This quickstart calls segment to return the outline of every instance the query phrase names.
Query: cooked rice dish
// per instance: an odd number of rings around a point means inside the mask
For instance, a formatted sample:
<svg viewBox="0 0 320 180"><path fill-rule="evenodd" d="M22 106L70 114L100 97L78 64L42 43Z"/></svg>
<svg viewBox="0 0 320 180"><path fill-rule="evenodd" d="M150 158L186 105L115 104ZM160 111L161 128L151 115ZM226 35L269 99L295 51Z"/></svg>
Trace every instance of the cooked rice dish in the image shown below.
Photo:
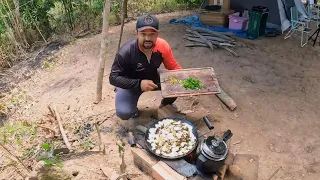
<svg viewBox="0 0 320 180"><path fill-rule="evenodd" d="M180 121L175 121L171 119L166 119L157 123L154 128L149 128L149 136L147 141L151 144L152 149L156 154L165 156L170 157L174 157L182 155L185 155L190 152L194 146L196 142L196 138L192 132L193 128L188 124L184 123Z"/></svg>

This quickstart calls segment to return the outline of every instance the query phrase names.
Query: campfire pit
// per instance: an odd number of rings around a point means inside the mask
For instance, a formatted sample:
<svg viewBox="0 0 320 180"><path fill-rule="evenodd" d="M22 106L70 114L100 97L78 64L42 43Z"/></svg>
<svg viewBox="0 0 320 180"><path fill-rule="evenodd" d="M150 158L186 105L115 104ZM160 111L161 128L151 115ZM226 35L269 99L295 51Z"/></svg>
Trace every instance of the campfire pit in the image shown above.
<svg viewBox="0 0 320 180"><path fill-rule="evenodd" d="M189 154L179 159L167 159L159 157L150 152L146 146L146 142L144 138L140 138L137 142L137 148L132 148L132 151L135 165L145 172L150 175L155 179L168 179L172 180L179 179L183 180L186 179L208 179L212 180L215 174L216 175L223 179L227 169L228 165L232 164L233 159L233 155L229 156L227 144L224 142L227 140L233 135L230 130L225 133L223 137L218 138L213 136L207 137L204 135L208 133L203 133L198 130L199 137L198 142L199 142L197 148L195 149ZM163 107L162 113L157 114L158 118L163 118L174 117L176 112L169 111L167 110L171 108ZM211 148L215 149L210 153ZM161 114L161 117L159 117L159 114ZM169 112L167 113L163 113L164 112ZM198 175L195 177L193 176Z"/></svg>

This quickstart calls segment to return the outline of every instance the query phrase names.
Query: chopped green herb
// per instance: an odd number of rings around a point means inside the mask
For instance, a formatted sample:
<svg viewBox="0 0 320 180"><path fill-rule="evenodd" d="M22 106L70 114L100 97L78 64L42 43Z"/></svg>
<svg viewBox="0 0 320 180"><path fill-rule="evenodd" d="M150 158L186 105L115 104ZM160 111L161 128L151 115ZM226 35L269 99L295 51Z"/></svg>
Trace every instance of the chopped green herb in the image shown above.
<svg viewBox="0 0 320 180"><path fill-rule="evenodd" d="M197 89L201 89L200 80L190 77L188 79L183 81L182 84L182 86L186 89L190 89L194 90Z"/></svg>
<svg viewBox="0 0 320 180"><path fill-rule="evenodd" d="M171 78L170 76L169 81L171 84L177 83L181 84L181 80L177 80L176 78L172 77Z"/></svg>
<svg viewBox="0 0 320 180"><path fill-rule="evenodd" d="M186 89L190 89L194 90L197 89L201 89L201 84L200 86L201 81L197 79L190 77L187 79L183 81L181 80L177 80L176 78L172 77L171 78L170 76L169 81L171 84L178 83Z"/></svg>

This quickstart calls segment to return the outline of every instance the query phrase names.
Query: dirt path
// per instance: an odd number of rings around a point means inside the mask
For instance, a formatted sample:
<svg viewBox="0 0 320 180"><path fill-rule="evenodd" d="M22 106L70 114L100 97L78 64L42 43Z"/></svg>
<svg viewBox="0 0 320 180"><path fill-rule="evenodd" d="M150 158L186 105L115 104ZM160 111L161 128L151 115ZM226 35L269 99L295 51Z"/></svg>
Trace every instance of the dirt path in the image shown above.
<svg viewBox="0 0 320 180"><path fill-rule="evenodd" d="M220 84L234 99L238 105L237 110L231 113L215 96L199 96L199 104L194 108L208 111L221 121L216 126L223 130L227 128L231 129L234 133L231 144L237 143L230 148L233 153L248 153L260 156L259 178L263 180L268 179L280 166L284 168L272 179L290 180L297 179L314 180L320 177L320 113L320 82L320 48L308 46L304 48L300 48L298 39L285 40L281 37L251 41L252 40L237 39L236 51L241 57L236 58L221 50L217 50L213 53L209 49L201 48L186 48L183 38L186 26L167 24L170 19L185 15L180 13L176 13L160 15L161 25L161 37L167 40L171 46L176 58L184 68L212 66L215 70ZM65 166L71 169L80 169L80 173L77 179L103 179L103 175L99 169L99 164L111 163L106 166L118 165L120 159L114 144L117 132L121 129L123 122L113 115L114 111L114 95L113 88L108 82L108 74L117 46L120 27L111 27L110 43L103 94L103 101L98 105L93 104L96 82L96 69L99 55L101 35L79 40L63 48L57 60L59 66L50 71L40 70L28 80L18 85L28 90L34 99L34 103L32 107L25 111L16 119L38 120L48 113L46 107L50 103L57 104L66 125L73 126L84 123L109 118L103 125L103 142L107 144L107 157L103 158L99 155L93 155L69 160L65 162ZM139 102L139 108L152 112L158 107L161 99L160 92L144 93ZM126 158L130 171L135 174L142 174L135 179L149 179L133 166L129 150L126 153ZM125 25L124 41L135 37L134 32L135 22ZM188 98L179 98L176 104L180 107L187 108L192 99ZM105 113L99 116L89 117L100 113ZM97 136L94 132L91 136Z"/></svg>

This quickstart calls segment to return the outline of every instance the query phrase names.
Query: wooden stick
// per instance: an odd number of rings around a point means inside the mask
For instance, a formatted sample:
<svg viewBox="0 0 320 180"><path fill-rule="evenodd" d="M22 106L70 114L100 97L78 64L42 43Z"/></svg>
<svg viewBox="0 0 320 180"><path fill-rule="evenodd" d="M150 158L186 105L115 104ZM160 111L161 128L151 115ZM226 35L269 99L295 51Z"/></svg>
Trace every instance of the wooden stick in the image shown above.
<svg viewBox="0 0 320 180"><path fill-rule="evenodd" d="M72 148L69 141L67 137L61 121L61 118L59 112L58 113L57 108L58 107L54 106L54 110L56 119L58 122L59 128L65 144L66 144L67 147L71 152Z"/></svg>
<svg viewBox="0 0 320 180"><path fill-rule="evenodd" d="M226 50L236 57L239 57L239 55L235 52L227 47L222 47L224 46L220 47Z"/></svg>
<svg viewBox="0 0 320 180"><path fill-rule="evenodd" d="M215 47L223 48L223 46L226 46L233 47L235 46L229 43L222 43L218 41L208 39L208 40L213 46L213 47L217 48ZM194 37L194 36L192 37L188 36L184 36L184 38L190 41L192 41L206 44L210 45L204 41L205 40L198 38L200 37Z"/></svg>
<svg viewBox="0 0 320 180"><path fill-rule="evenodd" d="M207 44L208 44L208 45L213 51L213 44L207 39L196 31L188 30L187 31L192 33L196 36L197 36Z"/></svg>
<svg viewBox="0 0 320 180"><path fill-rule="evenodd" d="M128 173L123 173L125 174L121 174L119 177L118 176L116 180L121 180L122 178L126 178L128 175Z"/></svg>
<svg viewBox="0 0 320 180"><path fill-rule="evenodd" d="M127 14L125 13L127 13L125 9L126 9L127 5L127 1L129 0L123 0L122 9L122 15L121 28L119 40L118 46L118 50L119 52L120 48L123 32L124 26L124 22Z"/></svg>
<svg viewBox="0 0 320 180"><path fill-rule="evenodd" d="M212 40L220 42L225 42L235 44L235 41L231 41L227 40L217 37L207 36L203 36L210 40Z"/></svg>
<svg viewBox="0 0 320 180"><path fill-rule="evenodd" d="M220 169L219 172L219 177L222 179L220 180L224 180L225 175L227 170L227 165L223 165Z"/></svg>
<svg viewBox="0 0 320 180"><path fill-rule="evenodd" d="M56 118L56 117L54 112L51 108L49 104L47 107L49 110L52 116L52 117Z"/></svg>
<svg viewBox="0 0 320 180"><path fill-rule="evenodd" d="M26 178L20 171L16 166L15 168L15 172L17 172L24 180Z"/></svg>
<svg viewBox="0 0 320 180"><path fill-rule="evenodd" d="M102 146L101 136L98 125L96 124L98 123L94 123L94 125L96 129L98 134L99 144L99 151L101 151L101 144Z"/></svg>
<svg viewBox="0 0 320 180"><path fill-rule="evenodd" d="M202 40L203 39L198 38L184 37L186 39L190 41L201 43L208 44ZM211 43L212 47L217 48L217 46L216 46Z"/></svg>
<svg viewBox="0 0 320 180"><path fill-rule="evenodd" d="M233 40L228 40L217 37L216 37L205 35L201 33L200 34L209 40L212 40L220 42L235 43L235 41ZM184 35L191 37L197 37L193 34L190 34L188 33Z"/></svg>
<svg viewBox="0 0 320 180"><path fill-rule="evenodd" d="M215 48L218 47L226 50L236 57L238 57L238 54L232 50L227 47L224 46L230 46L232 47L233 45L225 43L220 43L216 41L210 40L210 42ZM202 40L203 39L197 38L196 38L184 36L184 38L190 41L193 41L194 42L208 44Z"/></svg>
<svg viewBox="0 0 320 180"><path fill-rule="evenodd" d="M105 144L103 146L103 152L102 150L104 156L105 154L106 156Z"/></svg>
<svg viewBox="0 0 320 180"><path fill-rule="evenodd" d="M186 47L208 47L208 45L207 44L197 43L192 43L194 44L188 44L184 46Z"/></svg>
<svg viewBox="0 0 320 180"><path fill-rule="evenodd" d="M282 169L281 165L272 175L268 180L270 180L278 173L280 169Z"/></svg>
<svg viewBox="0 0 320 180"><path fill-rule="evenodd" d="M234 100L226 93L224 91L221 87L220 90L221 88L221 92L218 94L215 95L218 97L232 112L237 106Z"/></svg>
<svg viewBox="0 0 320 180"><path fill-rule="evenodd" d="M222 34L231 38L232 36L236 36L231 32L217 32L221 34ZM201 32L202 35L208 36L212 36L213 35L209 33Z"/></svg>
<svg viewBox="0 0 320 180"><path fill-rule="evenodd" d="M232 38L229 37L221 33L215 31L211 31L211 30L199 27L191 27L191 29L198 32L202 32L210 34L214 36L216 36L220 38L232 41Z"/></svg>
<svg viewBox="0 0 320 180"><path fill-rule="evenodd" d="M55 130L54 130L50 128L38 125L35 127L40 128L46 129L52 132L54 137L56 134Z"/></svg>
<svg viewBox="0 0 320 180"><path fill-rule="evenodd" d="M228 47L235 47L235 45L234 44L226 43L220 43L221 46Z"/></svg>
<svg viewBox="0 0 320 180"><path fill-rule="evenodd" d="M8 150L5 146L0 143L0 146L8 153L12 156L16 158L23 167L29 172L30 172L30 169L21 161L23 160L19 160L21 159L15 155Z"/></svg>

